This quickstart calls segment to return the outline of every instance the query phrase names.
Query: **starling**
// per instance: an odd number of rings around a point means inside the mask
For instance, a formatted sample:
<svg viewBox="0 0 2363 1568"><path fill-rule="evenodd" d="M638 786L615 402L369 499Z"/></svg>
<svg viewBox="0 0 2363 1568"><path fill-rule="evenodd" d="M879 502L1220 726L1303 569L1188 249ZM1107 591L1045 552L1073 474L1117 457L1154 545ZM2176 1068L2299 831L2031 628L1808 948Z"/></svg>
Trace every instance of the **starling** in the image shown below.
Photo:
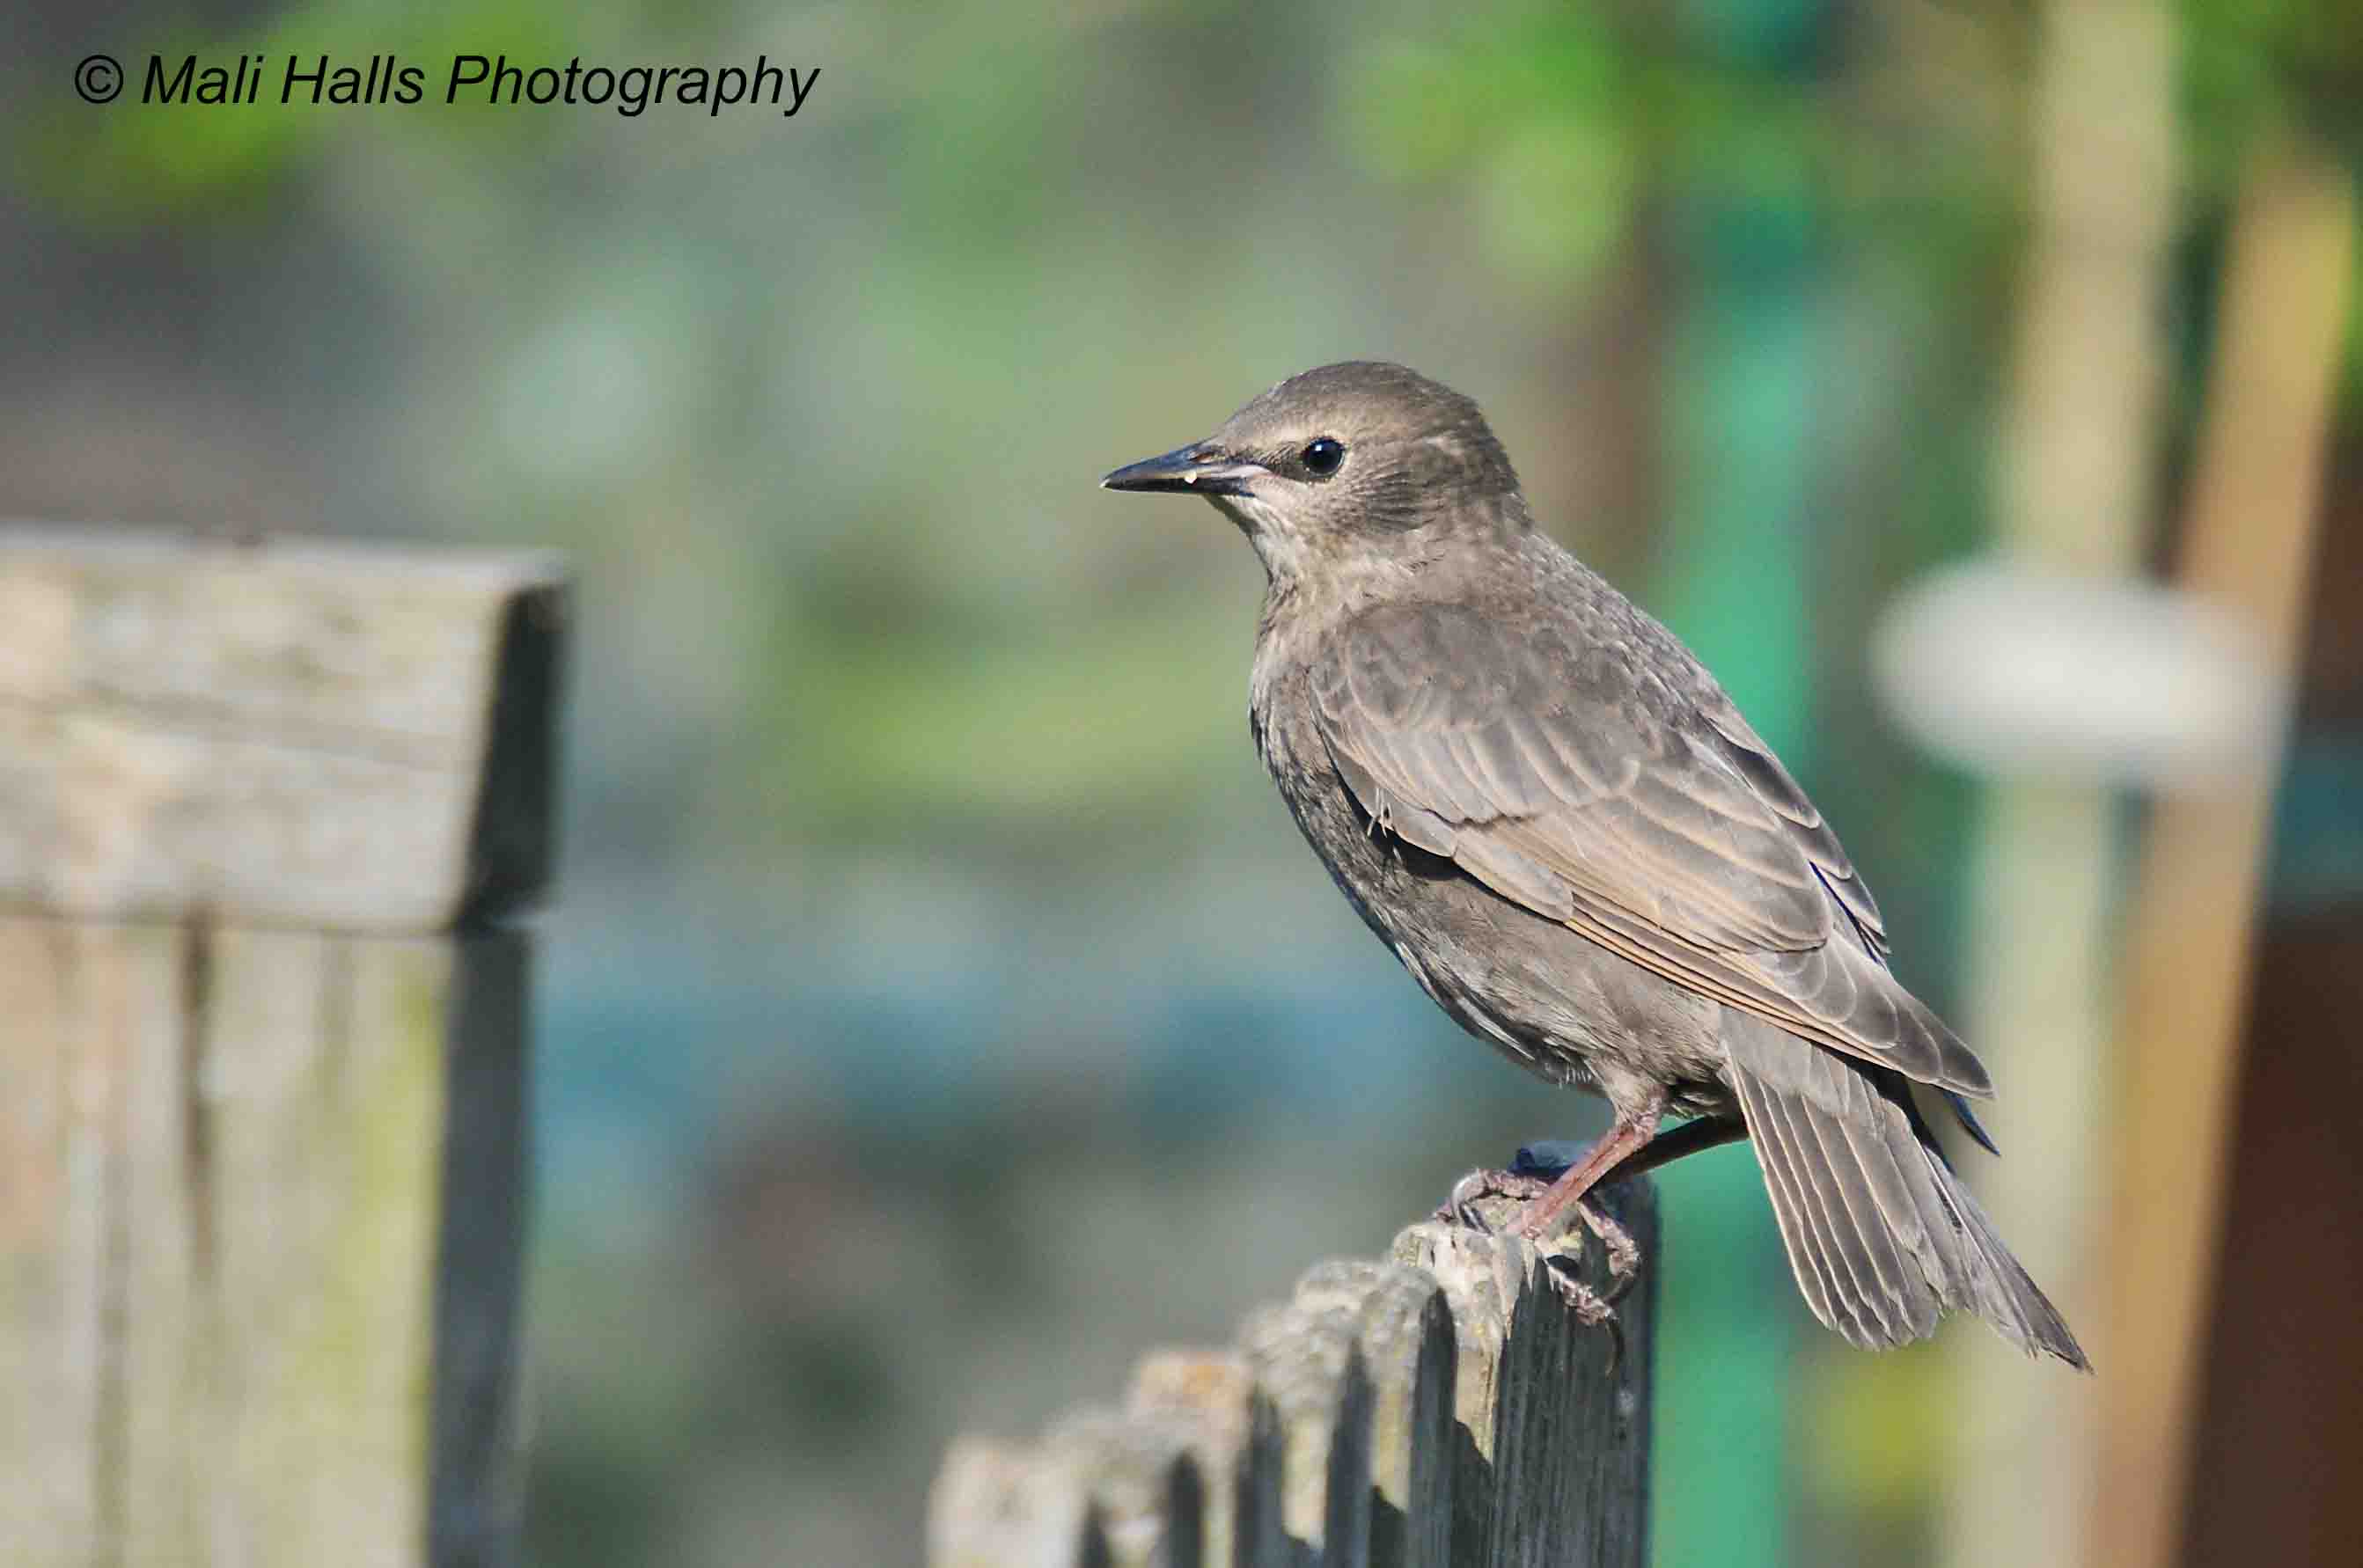
<svg viewBox="0 0 2363 1568"><path fill-rule="evenodd" d="M1916 1092L1924 1088L1990 1149L1966 1099L1993 1093L1979 1057L1891 974L1883 919L1831 828L1709 672L1672 634L1535 526L1512 464L1472 401L1398 365L1348 361L1298 374L1249 402L1209 437L1106 475L1107 489L1204 495L1248 536L1269 578L1250 677L1252 736L1294 820L1348 900L1434 1001L1461 1027L1544 1078L1596 1091L1613 1109L1612 1128L1553 1182L1526 1178L1517 1228L1537 1240L1558 1233L1570 1206L1606 1236L1589 1188L1698 1148L1746 1136L1755 1150L1796 1282L1814 1315L1854 1344L1878 1349L1927 1337L1947 1309L1973 1311L2022 1348L2089 1368L2063 1319L2008 1250L1937 1147Z"/></svg>

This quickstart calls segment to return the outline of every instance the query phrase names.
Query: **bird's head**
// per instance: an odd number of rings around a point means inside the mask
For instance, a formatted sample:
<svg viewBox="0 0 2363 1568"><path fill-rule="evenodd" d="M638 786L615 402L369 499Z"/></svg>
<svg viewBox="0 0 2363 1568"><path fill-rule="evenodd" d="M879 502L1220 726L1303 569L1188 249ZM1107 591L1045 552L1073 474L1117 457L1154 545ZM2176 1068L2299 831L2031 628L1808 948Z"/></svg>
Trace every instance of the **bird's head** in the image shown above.
<svg viewBox="0 0 2363 1568"><path fill-rule="evenodd" d="M1212 435L1170 452L1118 469L1101 480L1108 490L1202 494L1234 519L1252 542L1276 582L1337 561L1403 553L1448 533L1510 534L1531 526L1514 469L1473 401L1399 365L1353 360L1309 370L1281 382L1247 403Z"/></svg>

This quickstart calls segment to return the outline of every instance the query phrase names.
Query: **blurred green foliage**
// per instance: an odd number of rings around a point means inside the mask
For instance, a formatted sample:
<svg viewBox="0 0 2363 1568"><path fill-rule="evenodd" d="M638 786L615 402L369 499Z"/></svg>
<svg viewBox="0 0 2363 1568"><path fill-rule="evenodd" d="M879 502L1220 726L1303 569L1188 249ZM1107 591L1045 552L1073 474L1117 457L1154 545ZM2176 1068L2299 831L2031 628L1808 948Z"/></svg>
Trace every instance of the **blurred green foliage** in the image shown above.
<svg viewBox="0 0 2363 1568"><path fill-rule="evenodd" d="M2345 0L2180 0L2181 72L2188 156L2202 187L2215 200L2236 189L2244 160L2257 138L2296 130L2323 140L2352 162L2363 164L2363 13Z"/></svg>

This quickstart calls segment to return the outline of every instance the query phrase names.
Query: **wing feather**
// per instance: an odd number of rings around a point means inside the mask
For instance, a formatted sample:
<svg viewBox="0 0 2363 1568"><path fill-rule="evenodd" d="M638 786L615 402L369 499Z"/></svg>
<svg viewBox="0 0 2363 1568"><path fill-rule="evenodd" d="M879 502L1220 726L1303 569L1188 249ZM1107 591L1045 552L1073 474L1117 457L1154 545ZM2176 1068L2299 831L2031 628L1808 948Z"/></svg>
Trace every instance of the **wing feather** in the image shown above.
<svg viewBox="0 0 2363 1568"><path fill-rule="evenodd" d="M1814 805L1719 690L1677 691L1624 643L1576 644L1549 625L1515 636L1464 606L1398 603L1368 611L1335 632L1310 678L1320 730L1346 786L1374 823L1420 848L1448 857L1492 890L1687 987L1829 1047L1962 1094L1990 1095L1991 1083L1973 1053L1886 971L1887 936L1875 903Z"/></svg>

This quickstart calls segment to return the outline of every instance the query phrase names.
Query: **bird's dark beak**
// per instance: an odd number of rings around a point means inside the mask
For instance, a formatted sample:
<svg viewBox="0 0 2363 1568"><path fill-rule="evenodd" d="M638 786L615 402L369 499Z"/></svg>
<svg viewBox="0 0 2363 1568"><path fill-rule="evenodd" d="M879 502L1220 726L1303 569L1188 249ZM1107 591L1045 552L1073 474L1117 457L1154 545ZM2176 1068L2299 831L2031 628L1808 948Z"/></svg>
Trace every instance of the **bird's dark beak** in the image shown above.
<svg viewBox="0 0 2363 1568"><path fill-rule="evenodd" d="M1130 491L1235 495L1246 493L1246 481L1264 470L1259 464L1237 458L1203 441L1124 467L1106 475L1101 482L1104 489Z"/></svg>

